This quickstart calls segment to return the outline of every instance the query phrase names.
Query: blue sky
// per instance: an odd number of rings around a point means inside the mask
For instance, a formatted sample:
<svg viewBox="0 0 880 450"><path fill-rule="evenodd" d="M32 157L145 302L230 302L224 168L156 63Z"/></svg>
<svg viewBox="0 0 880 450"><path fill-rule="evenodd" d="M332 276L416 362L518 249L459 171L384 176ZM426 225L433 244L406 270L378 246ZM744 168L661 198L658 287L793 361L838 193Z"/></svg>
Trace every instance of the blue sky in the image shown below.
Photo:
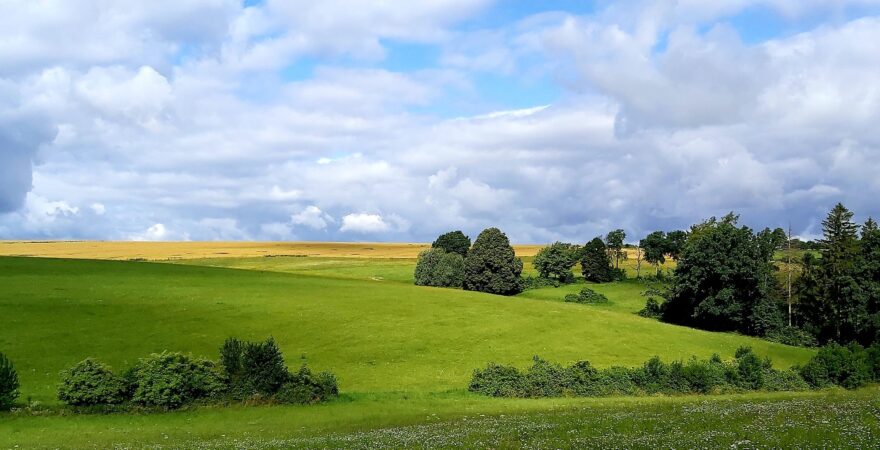
<svg viewBox="0 0 880 450"><path fill-rule="evenodd" d="M653 230L679 228L734 209L753 227L793 225L801 236L816 236L822 216L838 200L856 210L858 220L878 214L880 135L880 1L758 0L707 2L692 0L556 1L429 0L423 2L168 0L135 4L110 0L101 4L84 1L6 3L0 17L0 239L45 238L175 240L182 239L365 240L426 241L451 228L474 235L487 226L499 226L518 242L584 241L621 226L633 241Z"/></svg>

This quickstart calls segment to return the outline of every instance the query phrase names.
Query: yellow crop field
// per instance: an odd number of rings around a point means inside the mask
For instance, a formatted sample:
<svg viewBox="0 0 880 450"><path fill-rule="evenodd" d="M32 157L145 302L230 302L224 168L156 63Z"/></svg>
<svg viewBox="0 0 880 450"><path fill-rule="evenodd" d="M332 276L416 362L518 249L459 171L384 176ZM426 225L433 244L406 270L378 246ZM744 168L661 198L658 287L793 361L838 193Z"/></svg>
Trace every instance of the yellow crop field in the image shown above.
<svg viewBox="0 0 880 450"><path fill-rule="evenodd" d="M325 257L375 258L416 258L420 252L430 247L430 244L418 243L345 243L323 242L144 242L119 241L0 241L0 256L21 256L63 258L129 260L133 259L154 260L195 259L200 258L294 256ZM517 256L534 256L543 245L514 245Z"/></svg>

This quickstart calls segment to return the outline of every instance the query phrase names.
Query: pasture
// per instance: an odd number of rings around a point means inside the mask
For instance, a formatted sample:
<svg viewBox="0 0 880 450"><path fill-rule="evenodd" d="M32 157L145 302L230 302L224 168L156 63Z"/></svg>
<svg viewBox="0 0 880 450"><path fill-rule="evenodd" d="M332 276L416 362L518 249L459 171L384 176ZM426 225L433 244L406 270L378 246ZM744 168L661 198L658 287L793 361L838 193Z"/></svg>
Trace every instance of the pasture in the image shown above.
<svg viewBox="0 0 880 450"><path fill-rule="evenodd" d="M785 421L800 413L771 405L805 402L824 415L833 404L865 406L867 412L850 411L852 420L877 432L876 388L851 393L749 394L744 396L518 400L485 398L465 391L473 370L491 361L526 367L534 354L567 364L585 358L598 367L636 366L655 354L669 360L716 354L729 359L737 347L747 344L782 368L805 362L814 352L730 333L715 333L662 323L634 314L644 306L643 283L631 281L590 286L610 299L606 305L564 304L564 294L578 291L584 284L535 289L511 298L457 290L412 286L415 245L329 244L315 256L195 257L221 248L183 245L176 253L194 256L162 262L124 261L143 255L169 255L165 244L94 244L89 254L77 243L57 244L38 253L39 243L15 250L47 257L54 252L121 260L0 257L0 315L7 318L0 334L0 347L15 363L21 377L22 399L33 407L0 415L0 448L23 446L49 447L131 445L238 447L359 447L376 441L395 446L424 442L432 431L458 440L436 440L436 447L490 443L498 447L512 446L520 439L550 446L573 433L595 444L596 433L608 435L643 422L657 428L659 443L676 443L676 432L658 418L668 413L705 431L724 422L727 407L740 431L705 442L728 444L734 437L753 435L758 420L748 408L770 408L776 420ZM257 340L272 335L278 342L293 370L305 361L315 370L332 370L339 378L341 397L329 404L314 406L197 407L166 414L56 415L59 372L84 358L95 357L122 371L150 352L181 351L216 359L220 344L229 336ZM691 415L693 408L710 409L720 411L699 419ZM369 248L383 254L374 258L357 257ZM223 252L268 250L272 246L240 248ZM636 434L628 434L624 441L639 447ZM767 434L765 443L784 443ZM290 253L306 251L291 243ZM487 437L487 425L499 432ZM624 417L619 427L611 422Z"/></svg>

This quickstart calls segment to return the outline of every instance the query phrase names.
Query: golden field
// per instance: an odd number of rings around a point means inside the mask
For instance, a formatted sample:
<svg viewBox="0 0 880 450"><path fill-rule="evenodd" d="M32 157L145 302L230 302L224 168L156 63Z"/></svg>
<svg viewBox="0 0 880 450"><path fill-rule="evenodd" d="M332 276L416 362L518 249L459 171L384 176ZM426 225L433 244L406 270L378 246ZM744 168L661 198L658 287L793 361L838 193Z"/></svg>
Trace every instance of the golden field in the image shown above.
<svg viewBox="0 0 880 450"><path fill-rule="evenodd" d="M18 256L87 259L137 260L168 260L230 257L234 258L251 257L289 256L371 258L394 258L415 259L421 251L430 248L430 244L418 243L352 243L316 242L144 242L119 241L0 241L0 256ZM517 255L527 257L535 255L542 245L514 245Z"/></svg>

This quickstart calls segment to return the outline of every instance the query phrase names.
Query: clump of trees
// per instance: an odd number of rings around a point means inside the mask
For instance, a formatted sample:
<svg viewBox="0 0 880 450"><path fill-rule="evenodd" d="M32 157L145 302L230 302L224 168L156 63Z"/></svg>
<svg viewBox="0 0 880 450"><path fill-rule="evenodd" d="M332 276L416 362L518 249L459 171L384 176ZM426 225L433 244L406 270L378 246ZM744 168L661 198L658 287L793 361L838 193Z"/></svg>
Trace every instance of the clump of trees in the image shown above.
<svg viewBox="0 0 880 450"><path fill-rule="evenodd" d="M819 240L821 257L817 258L809 252L803 256L803 273L796 285L798 299L795 318L805 330L814 335L821 342L834 341L840 343L856 341L866 344L880 340L880 232L872 218L860 227L852 221L853 213L839 203L830 212L823 222L823 239Z"/></svg>
<svg viewBox="0 0 880 450"><path fill-rule="evenodd" d="M738 216L730 214L719 220L713 218L693 227L690 238L682 253L674 274L663 313L664 319L671 322L722 331L736 331L753 335L764 335L783 326L783 304L779 299L771 253L766 252L758 238L749 227L738 226Z"/></svg>
<svg viewBox="0 0 880 450"><path fill-rule="evenodd" d="M115 374L110 367L89 357L62 373L62 382L58 392L58 399L71 406L101 408L113 407L125 409L131 407L145 407L169 410L195 403L260 399L282 403L308 404L327 400L339 394L335 376L328 371L315 375L304 365L299 371L292 373L288 371L281 352L272 338L262 342L245 342L230 337L221 348L220 363L181 353L164 352L143 358L134 366L120 375Z"/></svg>
<svg viewBox="0 0 880 450"><path fill-rule="evenodd" d="M552 363L535 356L531 367L522 372L515 367L491 363L484 369L475 369L469 387L470 391L490 396L531 398L540 397L630 395L675 394L704 394L751 391L798 391L829 386L840 386L851 390L870 382L880 380L880 343L866 350L858 345L843 347L835 345L824 348L803 367L793 367L787 370L776 370L769 358L761 358L748 347L740 347L732 360L722 360L717 354L708 359L691 358L687 361L665 362L655 356L636 368L612 367L601 370L595 368L587 361L580 361L568 366Z"/></svg>
<svg viewBox="0 0 880 450"><path fill-rule="evenodd" d="M19 381L17 372L12 363L3 353L0 353L0 410L6 410L12 407L19 395Z"/></svg>
<svg viewBox="0 0 880 450"><path fill-rule="evenodd" d="M448 287L461 288L464 280L464 259L460 253L448 252L440 247L420 252L416 266L414 276L415 284L422 286Z"/></svg>
<svg viewBox="0 0 880 450"><path fill-rule="evenodd" d="M487 229L480 233L464 261L464 278L463 285L464 289L503 295L515 295L523 290L523 282L521 276L523 265L522 261L517 257L506 235L495 227Z"/></svg>
<svg viewBox="0 0 880 450"><path fill-rule="evenodd" d="M574 279L574 275L571 268L577 263L580 248L571 244L559 242L553 244L543 248L538 251L533 262L535 268L538 272L540 277L562 283L571 283Z"/></svg>

